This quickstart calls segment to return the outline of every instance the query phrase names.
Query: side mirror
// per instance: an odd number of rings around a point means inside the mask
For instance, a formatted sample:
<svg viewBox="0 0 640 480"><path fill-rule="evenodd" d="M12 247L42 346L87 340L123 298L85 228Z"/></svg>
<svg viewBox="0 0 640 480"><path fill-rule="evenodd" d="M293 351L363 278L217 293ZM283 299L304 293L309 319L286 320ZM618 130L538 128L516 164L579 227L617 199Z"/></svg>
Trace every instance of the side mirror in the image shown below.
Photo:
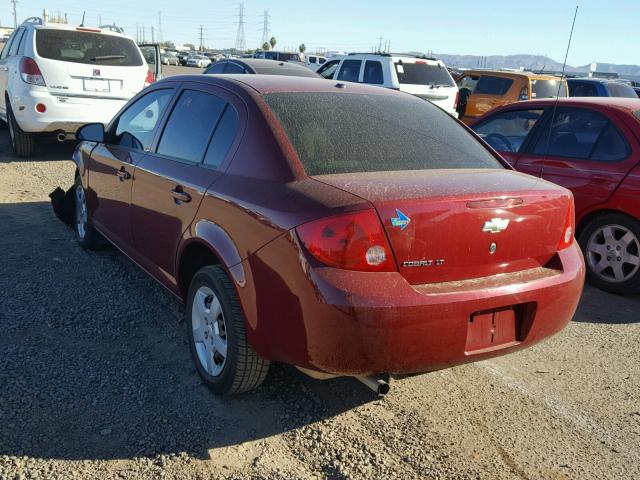
<svg viewBox="0 0 640 480"><path fill-rule="evenodd" d="M91 123L83 126L76 132L76 138L81 141L87 141L94 142L103 143L105 138L105 129L104 124L100 123Z"/></svg>

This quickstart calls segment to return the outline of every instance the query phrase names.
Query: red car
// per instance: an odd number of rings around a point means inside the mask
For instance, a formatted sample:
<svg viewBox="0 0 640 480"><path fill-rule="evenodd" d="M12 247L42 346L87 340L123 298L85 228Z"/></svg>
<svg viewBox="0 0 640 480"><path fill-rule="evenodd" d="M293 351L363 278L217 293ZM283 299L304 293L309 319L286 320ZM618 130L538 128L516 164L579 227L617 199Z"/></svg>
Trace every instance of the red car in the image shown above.
<svg viewBox="0 0 640 480"><path fill-rule="evenodd" d="M508 161L516 170L540 177L570 189L574 194L576 209L576 235L585 255L588 281L605 290L616 293L632 293L640 290L640 99L590 98L568 98L557 101L545 100L522 102L497 109L476 122L472 128Z"/></svg>
<svg viewBox="0 0 640 480"><path fill-rule="evenodd" d="M426 372L508 353L531 345L561 330L573 316L583 287L584 263L573 238L574 220L572 195L564 188L513 171L496 154L450 116L428 102L399 92L363 85L293 77L202 75L175 77L158 82L134 97L107 127L95 123L81 128L76 153L76 234L81 246L91 249L106 238L186 304L186 325L195 365L203 380L218 394L236 393L256 387L265 378L270 360L292 364L315 376L350 375L372 382L378 374Z"/></svg>

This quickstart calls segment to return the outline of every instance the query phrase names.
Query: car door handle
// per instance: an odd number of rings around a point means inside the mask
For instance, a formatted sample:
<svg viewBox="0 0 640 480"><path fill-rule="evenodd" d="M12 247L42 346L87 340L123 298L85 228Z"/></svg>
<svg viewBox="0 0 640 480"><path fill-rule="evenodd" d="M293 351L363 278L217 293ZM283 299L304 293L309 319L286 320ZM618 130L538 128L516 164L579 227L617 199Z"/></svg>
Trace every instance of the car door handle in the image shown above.
<svg viewBox="0 0 640 480"><path fill-rule="evenodd" d="M185 192L180 189L177 188L173 190L172 189L171 193L174 199L177 204L186 203L191 202L192 198L189 194Z"/></svg>
<svg viewBox="0 0 640 480"><path fill-rule="evenodd" d="M122 168L116 172L116 176L122 181L127 180L131 178L131 174L124 169L124 167L120 167Z"/></svg>

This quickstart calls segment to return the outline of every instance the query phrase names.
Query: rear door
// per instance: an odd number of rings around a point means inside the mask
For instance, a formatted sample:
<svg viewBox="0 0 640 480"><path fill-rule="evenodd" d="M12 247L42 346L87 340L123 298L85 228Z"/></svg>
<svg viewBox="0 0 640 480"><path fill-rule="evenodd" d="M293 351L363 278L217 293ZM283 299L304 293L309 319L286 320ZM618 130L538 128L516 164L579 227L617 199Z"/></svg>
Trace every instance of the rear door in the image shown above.
<svg viewBox="0 0 640 480"><path fill-rule="evenodd" d="M130 214L130 204L134 167L147 153L157 132L157 128L176 89L170 83L164 88L150 91L133 102L115 119L107 133L106 143L97 145L92 151L89 169L89 190L88 201L94 224L110 239L123 250L129 251L131 247Z"/></svg>
<svg viewBox="0 0 640 480"><path fill-rule="evenodd" d="M162 79L162 63L160 60L160 46L157 44L141 44L139 46L140 50L143 55L148 66L153 75L155 81ZM174 61L173 57L169 55L170 62Z"/></svg>
<svg viewBox="0 0 640 480"><path fill-rule="evenodd" d="M48 90L54 95L74 96L87 98L128 100L144 88L147 77L148 67L138 48L132 39L116 33L81 27L74 29L50 28L35 28L35 50L38 64L46 81Z"/></svg>
<svg viewBox="0 0 640 480"><path fill-rule="evenodd" d="M559 107L553 118L549 115L526 147L526 151L522 153L516 165L517 170L539 176L570 189L574 194L577 215L592 206L606 202L625 176L638 162L640 151L637 142L625 124L612 115L607 115L589 108L570 107Z"/></svg>
<svg viewBox="0 0 640 480"><path fill-rule="evenodd" d="M174 262L179 241L195 216L205 191L221 174L229 160L228 155L239 131L239 123L244 111L242 105L236 97L225 90L213 87L189 85L185 87L180 93L165 124L154 153L144 157L136 167L132 201L131 221L133 241L143 267L163 281L170 287L175 286Z"/></svg>
<svg viewBox="0 0 640 480"><path fill-rule="evenodd" d="M6 98L4 94L8 88L10 78L14 78L18 76L19 61L17 55L20 44L24 44L24 37L27 33L25 28L18 28L11 36L5 45L0 56L0 111L6 119Z"/></svg>

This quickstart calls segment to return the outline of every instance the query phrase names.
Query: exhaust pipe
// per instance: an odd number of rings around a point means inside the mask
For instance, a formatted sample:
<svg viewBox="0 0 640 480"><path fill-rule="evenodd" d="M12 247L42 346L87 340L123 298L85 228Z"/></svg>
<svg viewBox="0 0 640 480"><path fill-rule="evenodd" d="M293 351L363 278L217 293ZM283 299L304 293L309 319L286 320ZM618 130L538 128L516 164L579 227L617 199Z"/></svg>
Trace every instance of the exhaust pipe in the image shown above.
<svg viewBox="0 0 640 480"><path fill-rule="evenodd" d="M390 388L389 384L384 380L376 376L359 376L354 377L361 382L373 391L380 395L385 395L389 392Z"/></svg>
<svg viewBox="0 0 640 480"><path fill-rule="evenodd" d="M56 140L57 138L58 142L64 142L66 138L66 133L64 132L58 132L56 135Z"/></svg>

